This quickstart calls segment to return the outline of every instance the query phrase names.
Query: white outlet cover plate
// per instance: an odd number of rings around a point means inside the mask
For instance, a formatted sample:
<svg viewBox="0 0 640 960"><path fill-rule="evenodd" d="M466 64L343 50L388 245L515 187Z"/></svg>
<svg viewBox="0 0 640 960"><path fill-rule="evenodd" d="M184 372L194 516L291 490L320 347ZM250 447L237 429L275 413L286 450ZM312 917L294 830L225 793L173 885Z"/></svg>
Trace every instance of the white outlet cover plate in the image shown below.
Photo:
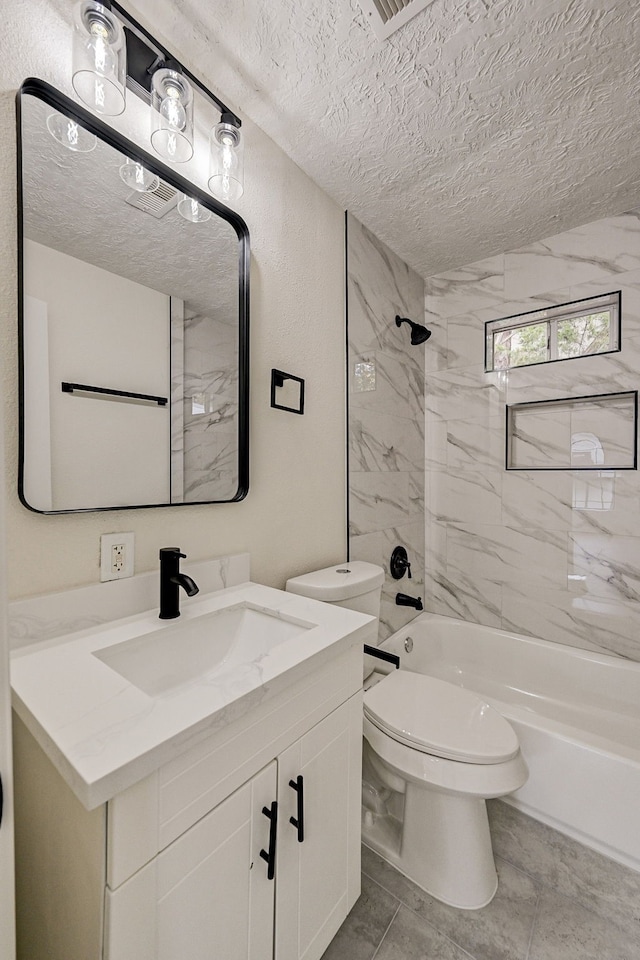
<svg viewBox="0 0 640 960"><path fill-rule="evenodd" d="M126 578L133 576L134 568L135 534L132 532L120 533L101 534L100 567L100 576L101 582ZM124 566L119 572L113 572L111 568L113 546L121 543L124 547Z"/></svg>

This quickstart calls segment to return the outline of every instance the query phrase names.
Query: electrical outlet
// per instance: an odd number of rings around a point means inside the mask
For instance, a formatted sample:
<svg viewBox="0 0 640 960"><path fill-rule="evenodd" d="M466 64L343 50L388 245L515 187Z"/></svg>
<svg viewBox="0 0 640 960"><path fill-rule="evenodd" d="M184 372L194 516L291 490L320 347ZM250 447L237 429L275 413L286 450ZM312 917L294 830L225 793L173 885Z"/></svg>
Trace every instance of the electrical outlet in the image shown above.
<svg viewBox="0 0 640 960"><path fill-rule="evenodd" d="M101 582L131 577L134 572L134 532L120 533L105 534L101 536Z"/></svg>

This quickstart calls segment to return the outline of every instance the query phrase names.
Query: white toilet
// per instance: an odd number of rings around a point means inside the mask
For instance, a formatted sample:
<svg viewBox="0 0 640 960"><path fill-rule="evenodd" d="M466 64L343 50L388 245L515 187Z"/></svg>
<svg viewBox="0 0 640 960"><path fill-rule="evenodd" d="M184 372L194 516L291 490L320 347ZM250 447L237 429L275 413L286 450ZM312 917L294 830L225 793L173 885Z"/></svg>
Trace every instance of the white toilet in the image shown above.
<svg viewBox="0 0 640 960"><path fill-rule="evenodd" d="M434 897L461 909L477 909L489 903L498 888L485 800L507 794L521 787L528 777L514 729L497 711L471 691L431 677L404 670L394 670L382 678L372 672L381 662L365 655L363 787L363 841ZM379 616L381 589L385 574L379 566L356 560L288 580L287 591ZM369 643L377 644L377 621Z"/></svg>

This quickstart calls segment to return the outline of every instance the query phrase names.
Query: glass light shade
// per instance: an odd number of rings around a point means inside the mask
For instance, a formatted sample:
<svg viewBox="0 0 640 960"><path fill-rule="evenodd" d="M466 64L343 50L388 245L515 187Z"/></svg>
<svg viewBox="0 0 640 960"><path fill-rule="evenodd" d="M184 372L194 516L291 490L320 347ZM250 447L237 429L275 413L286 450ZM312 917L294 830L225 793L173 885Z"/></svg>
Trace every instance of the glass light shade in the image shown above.
<svg viewBox="0 0 640 960"><path fill-rule="evenodd" d="M152 77L151 94L151 142L154 149L162 158L171 162L186 162L193 156L193 92L190 84L179 72L165 67L155 71Z"/></svg>
<svg viewBox="0 0 640 960"><path fill-rule="evenodd" d="M104 6L95 0L83 0L75 6L74 16L72 85L80 100L98 114L112 116L121 114L125 108L126 63L126 43L123 27L116 17Z"/></svg>
<svg viewBox="0 0 640 960"><path fill-rule="evenodd" d="M47 128L52 137L71 151L87 153L95 149L97 141L96 137L75 121L59 113L53 113L46 120Z"/></svg>
<svg viewBox="0 0 640 960"><path fill-rule="evenodd" d="M242 196L244 188L244 144L239 128L231 123L221 121L212 128L210 136L210 175L208 183L210 191L222 201L236 201Z"/></svg>
<svg viewBox="0 0 640 960"><path fill-rule="evenodd" d="M178 213L185 219L193 223L206 222L211 218L212 214L210 210L194 199L183 194L178 202L177 207Z"/></svg>
<svg viewBox="0 0 640 960"><path fill-rule="evenodd" d="M159 178L146 169L142 164L132 159L127 157L124 164L119 169L119 174L123 182L132 189L139 192L149 192L155 190L159 185Z"/></svg>

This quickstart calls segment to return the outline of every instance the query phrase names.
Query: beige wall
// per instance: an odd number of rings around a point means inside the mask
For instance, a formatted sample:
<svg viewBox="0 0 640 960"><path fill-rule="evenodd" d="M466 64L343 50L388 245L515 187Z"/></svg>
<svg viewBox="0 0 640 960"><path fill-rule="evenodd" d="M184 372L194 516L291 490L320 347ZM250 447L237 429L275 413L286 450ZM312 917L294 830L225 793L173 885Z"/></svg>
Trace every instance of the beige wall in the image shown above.
<svg viewBox="0 0 640 960"><path fill-rule="evenodd" d="M43 78L68 93L72 2L35 0L28 4L13 1L3 13L0 103L0 355L6 424L7 471L6 514L8 541L9 597L15 598L98 581L99 536L106 531L135 530L137 572L156 568L158 547L175 542L193 559L239 551L251 552L253 579L280 587L287 576L342 559L346 554L345 505L345 415L343 289L343 212L289 160L273 142L248 121L244 123L246 195L238 209L249 225L252 244L251 305L251 491L243 503L47 517L31 513L20 505L17 495L17 370L16 227L14 96L19 85L28 75ZM170 33L175 50L195 73L215 82L215 60L192 50L188 23L178 28L167 19L164 3L142 4L154 13L156 34ZM305 417L299 417L269 408L270 369L275 366L307 379ZM241 113L243 104L229 104Z"/></svg>

